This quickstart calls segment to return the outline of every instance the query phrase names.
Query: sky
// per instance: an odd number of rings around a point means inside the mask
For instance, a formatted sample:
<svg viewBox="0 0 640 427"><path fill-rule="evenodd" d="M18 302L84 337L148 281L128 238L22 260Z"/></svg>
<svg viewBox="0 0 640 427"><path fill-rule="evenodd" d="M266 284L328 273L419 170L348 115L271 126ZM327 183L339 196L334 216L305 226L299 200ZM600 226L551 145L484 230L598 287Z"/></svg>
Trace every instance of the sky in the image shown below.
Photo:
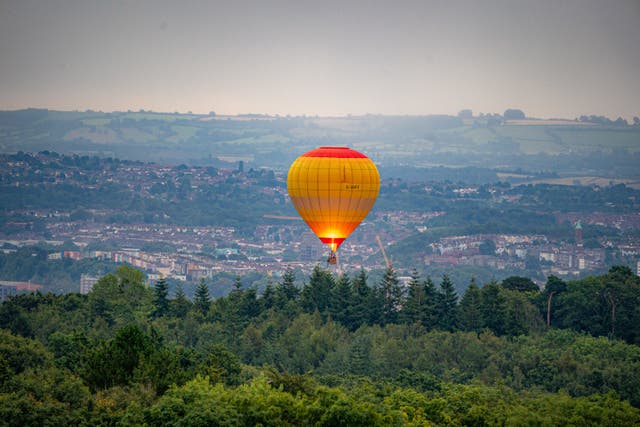
<svg viewBox="0 0 640 427"><path fill-rule="evenodd" d="M220 1L0 0L0 110L36 107L63 110L96 110L107 111L144 110L229 114L254 113L296 115L398 114L402 115L455 114L463 108L479 113L503 113L506 108L521 108L529 117L570 118L591 114L629 118L640 115L640 0L596 0L338 1L279 1L257 0Z"/></svg>

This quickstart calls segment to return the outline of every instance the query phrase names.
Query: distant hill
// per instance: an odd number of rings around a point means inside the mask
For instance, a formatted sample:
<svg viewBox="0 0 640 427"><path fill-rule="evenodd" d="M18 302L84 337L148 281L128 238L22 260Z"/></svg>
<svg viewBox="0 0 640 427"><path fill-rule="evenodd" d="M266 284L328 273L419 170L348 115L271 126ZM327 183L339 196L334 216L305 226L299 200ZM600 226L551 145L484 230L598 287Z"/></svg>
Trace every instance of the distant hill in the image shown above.
<svg viewBox="0 0 640 427"><path fill-rule="evenodd" d="M463 118L443 115L423 116L287 117L254 114L234 116L226 116L147 112L65 112L42 109L29 109L16 111L0 111L0 152L8 153L50 150L62 153L150 161L167 164L191 164L221 167L243 161L246 167L284 169L301 153L320 145L348 145L364 151L380 166L407 173L406 179L434 167L458 168L472 167L499 172L552 173L554 178L592 176L608 179L638 177L637 165L640 160L640 126L591 116L578 120L505 119L498 115ZM483 172L478 175L492 179L496 175Z"/></svg>

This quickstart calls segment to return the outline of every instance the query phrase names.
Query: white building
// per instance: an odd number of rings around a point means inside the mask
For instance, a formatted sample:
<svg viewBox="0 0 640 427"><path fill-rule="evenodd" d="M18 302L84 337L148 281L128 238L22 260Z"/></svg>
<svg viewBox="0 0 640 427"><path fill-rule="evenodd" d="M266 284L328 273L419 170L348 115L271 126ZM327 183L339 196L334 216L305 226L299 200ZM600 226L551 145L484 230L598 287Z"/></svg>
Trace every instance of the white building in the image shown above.
<svg viewBox="0 0 640 427"><path fill-rule="evenodd" d="M80 284L80 293L83 294L87 294L92 291L93 286L99 281L99 278L83 274L81 275Z"/></svg>

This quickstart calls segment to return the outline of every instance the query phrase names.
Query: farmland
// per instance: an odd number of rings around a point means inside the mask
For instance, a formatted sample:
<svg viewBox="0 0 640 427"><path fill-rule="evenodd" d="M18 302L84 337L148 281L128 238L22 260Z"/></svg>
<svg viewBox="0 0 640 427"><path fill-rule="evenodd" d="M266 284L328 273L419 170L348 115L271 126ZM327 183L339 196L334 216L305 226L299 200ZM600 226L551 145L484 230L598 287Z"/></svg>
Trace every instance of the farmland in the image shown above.
<svg viewBox="0 0 640 427"><path fill-rule="evenodd" d="M399 170L406 172L406 178L433 168L479 168L501 174L500 178L517 183L553 179L555 183L572 185L579 182L600 185L615 182L637 183L639 177L636 166L640 158L640 126L601 125L569 120L529 120L498 121L485 117L466 119L450 116L407 116L289 117L257 115L225 116L145 112L66 112L30 109L0 112L0 152L53 150L59 153L123 158L164 163L224 166L243 160L248 168L266 167L284 170L299 153L321 145L348 145L367 152L382 169Z"/></svg>

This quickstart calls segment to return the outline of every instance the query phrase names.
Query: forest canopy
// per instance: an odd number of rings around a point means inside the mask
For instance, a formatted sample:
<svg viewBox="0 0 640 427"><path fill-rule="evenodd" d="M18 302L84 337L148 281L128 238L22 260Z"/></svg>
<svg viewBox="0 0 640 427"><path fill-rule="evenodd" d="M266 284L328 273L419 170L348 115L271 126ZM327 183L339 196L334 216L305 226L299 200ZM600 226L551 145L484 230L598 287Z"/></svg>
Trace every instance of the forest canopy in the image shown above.
<svg viewBox="0 0 640 427"><path fill-rule="evenodd" d="M14 297L0 305L0 425L228 425L413 425L534 424L631 425L640 423L640 351L638 344L640 281L627 267L614 267L605 275L567 283L550 276L544 291L533 289L523 277L514 277L501 283L471 284L460 299L447 275L436 281L415 275L406 287L400 285L391 267L379 283L370 283L365 272L337 277L318 266L300 289L291 270L259 296L255 289L245 288L238 277L230 295L212 300L207 282L201 281L191 301L180 288L171 296L163 279L148 288L140 271L124 266L102 278L90 294L33 294Z"/></svg>

